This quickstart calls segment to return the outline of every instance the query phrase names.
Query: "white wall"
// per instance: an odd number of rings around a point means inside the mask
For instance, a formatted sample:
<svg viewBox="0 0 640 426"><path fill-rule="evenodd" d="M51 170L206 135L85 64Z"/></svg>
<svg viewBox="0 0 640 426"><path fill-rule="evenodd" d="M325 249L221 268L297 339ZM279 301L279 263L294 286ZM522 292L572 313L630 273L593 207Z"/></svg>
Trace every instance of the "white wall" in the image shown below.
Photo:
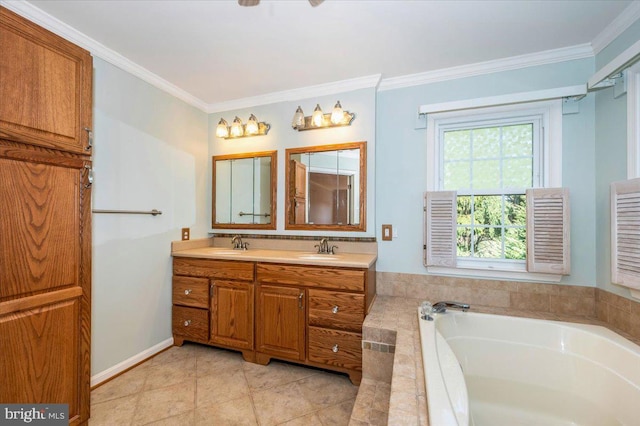
<svg viewBox="0 0 640 426"><path fill-rule="evenodd" d="M191 227L192 238L206 237L210 215L206 203L210 171L207 167L207 118L206 114L98 58L94 58L94 166L93 209L162 210L161 216L93 214L92 376L102 372L166 340L171 338L171 268L170 242L179 239L181 227Z"/></svg>

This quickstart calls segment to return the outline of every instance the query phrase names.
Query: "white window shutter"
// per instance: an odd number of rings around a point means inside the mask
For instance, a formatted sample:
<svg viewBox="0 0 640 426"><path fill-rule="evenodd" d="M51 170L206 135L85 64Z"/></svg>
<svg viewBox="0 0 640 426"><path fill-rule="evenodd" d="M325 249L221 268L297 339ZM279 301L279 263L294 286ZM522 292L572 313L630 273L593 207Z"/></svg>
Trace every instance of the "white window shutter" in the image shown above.
<svg viewBox="0 0 640 426"><path fill-rule="evenodd" d="M454 191L425 192L425 266L438 266L455 267L457 255L456 247L457 203L457 193Z"/></svg>
<svg viewBox="0 0 640 426"><path fill-rule="evenodd" d="M611 183L611 279L613 283L622 285L635 290L640 290L640 178Z"/></svg>
<svg viewBox="0 0 640 426"><path fill-rule="evenodd" d="M536 188L526 190L527 228L527 271L532 272L566 275L570 274L570 217L569 192L567 188Z"/></svg>

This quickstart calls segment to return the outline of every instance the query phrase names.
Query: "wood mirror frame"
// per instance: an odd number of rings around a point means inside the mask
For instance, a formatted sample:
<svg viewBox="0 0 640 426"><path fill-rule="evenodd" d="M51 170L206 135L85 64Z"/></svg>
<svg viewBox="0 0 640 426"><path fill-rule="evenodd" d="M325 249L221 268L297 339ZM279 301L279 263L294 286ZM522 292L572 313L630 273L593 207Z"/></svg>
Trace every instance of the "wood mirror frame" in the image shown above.
<svg viewBox="0 0 640 426"><path fill-rule="evenodd" d="M276 230L277 180L277 151L273 151L257 152L212 156L212 229L263 229ZM269 214L271 219L269 223L265 224L255 223L216 223L216 161L255 158L270 157L270 193L271 202Z"/></svg>
<svg viewBox="0 0 640 426"><path fill-rule="evenodd" d="M312 230L335 231L358 231L362 232L366 231L366 182L367 178L366 165L367 152L366 151L366 142L349 142L351 143L336 144L286 149L285 178L285 204L286 208L285 229L292 230ZM320 224L296 223L296 207L298 207L298 215L301 211L295 199L302 194L293 194L298 185L292 180L296 179L296 174L292 167L298 168L296 164L292 165L292 155L301 154L334 151L350 150L351 149L359 149L359 198L358 202L359 206L358 224ZM306 182L303 182L299 176L297 181L305 187Z"/></svg>

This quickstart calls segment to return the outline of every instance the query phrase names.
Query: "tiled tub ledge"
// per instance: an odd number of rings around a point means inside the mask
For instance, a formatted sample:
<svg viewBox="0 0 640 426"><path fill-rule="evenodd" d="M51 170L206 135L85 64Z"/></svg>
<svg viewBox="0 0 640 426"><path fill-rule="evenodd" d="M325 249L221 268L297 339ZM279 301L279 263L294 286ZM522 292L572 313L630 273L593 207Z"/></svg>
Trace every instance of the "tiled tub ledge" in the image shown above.
<svg viewBox="0 0 640 426"><path fill-rule="evenodd" d="M411 425L428 426L428 416L417 312L421 299L378 295L363 325L363 379L356 399L349 426L369 425ZM475 312L582 323L604 326L639 345L640 339L613 327L609 324L592 317L500 308L472 305L471 310Z"/></svg>
<svg viewBox="0 0 640 426"><path fill-rule="evenodd" d="M349 425L353 426L368 425L428 425L425 388L424 384L417 316L416 310L421 300L416 299L378 295L363 325L363 379L357 396ZM380 399L385 396L385 389L388 395L386 402Z"/></svg>

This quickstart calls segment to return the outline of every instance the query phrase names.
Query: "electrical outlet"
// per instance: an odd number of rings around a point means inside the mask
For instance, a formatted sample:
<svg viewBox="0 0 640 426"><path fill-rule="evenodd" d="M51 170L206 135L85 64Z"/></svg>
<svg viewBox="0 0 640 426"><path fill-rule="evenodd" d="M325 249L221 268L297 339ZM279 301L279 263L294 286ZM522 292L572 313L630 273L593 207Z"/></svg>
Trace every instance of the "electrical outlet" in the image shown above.
<svg viewBox="0 0 640 426"><path fill-rule="evenodd" d="M190 228L182 228L182 240L189 240L190 238Z"/></svg>
<svg viewBox="0 0 640 426"><path fill-rule="evenodd" d="M383 224L382 227L382 240L385 241L391 241L392 239L393 234L392 225L388 224Z"/></svg>

